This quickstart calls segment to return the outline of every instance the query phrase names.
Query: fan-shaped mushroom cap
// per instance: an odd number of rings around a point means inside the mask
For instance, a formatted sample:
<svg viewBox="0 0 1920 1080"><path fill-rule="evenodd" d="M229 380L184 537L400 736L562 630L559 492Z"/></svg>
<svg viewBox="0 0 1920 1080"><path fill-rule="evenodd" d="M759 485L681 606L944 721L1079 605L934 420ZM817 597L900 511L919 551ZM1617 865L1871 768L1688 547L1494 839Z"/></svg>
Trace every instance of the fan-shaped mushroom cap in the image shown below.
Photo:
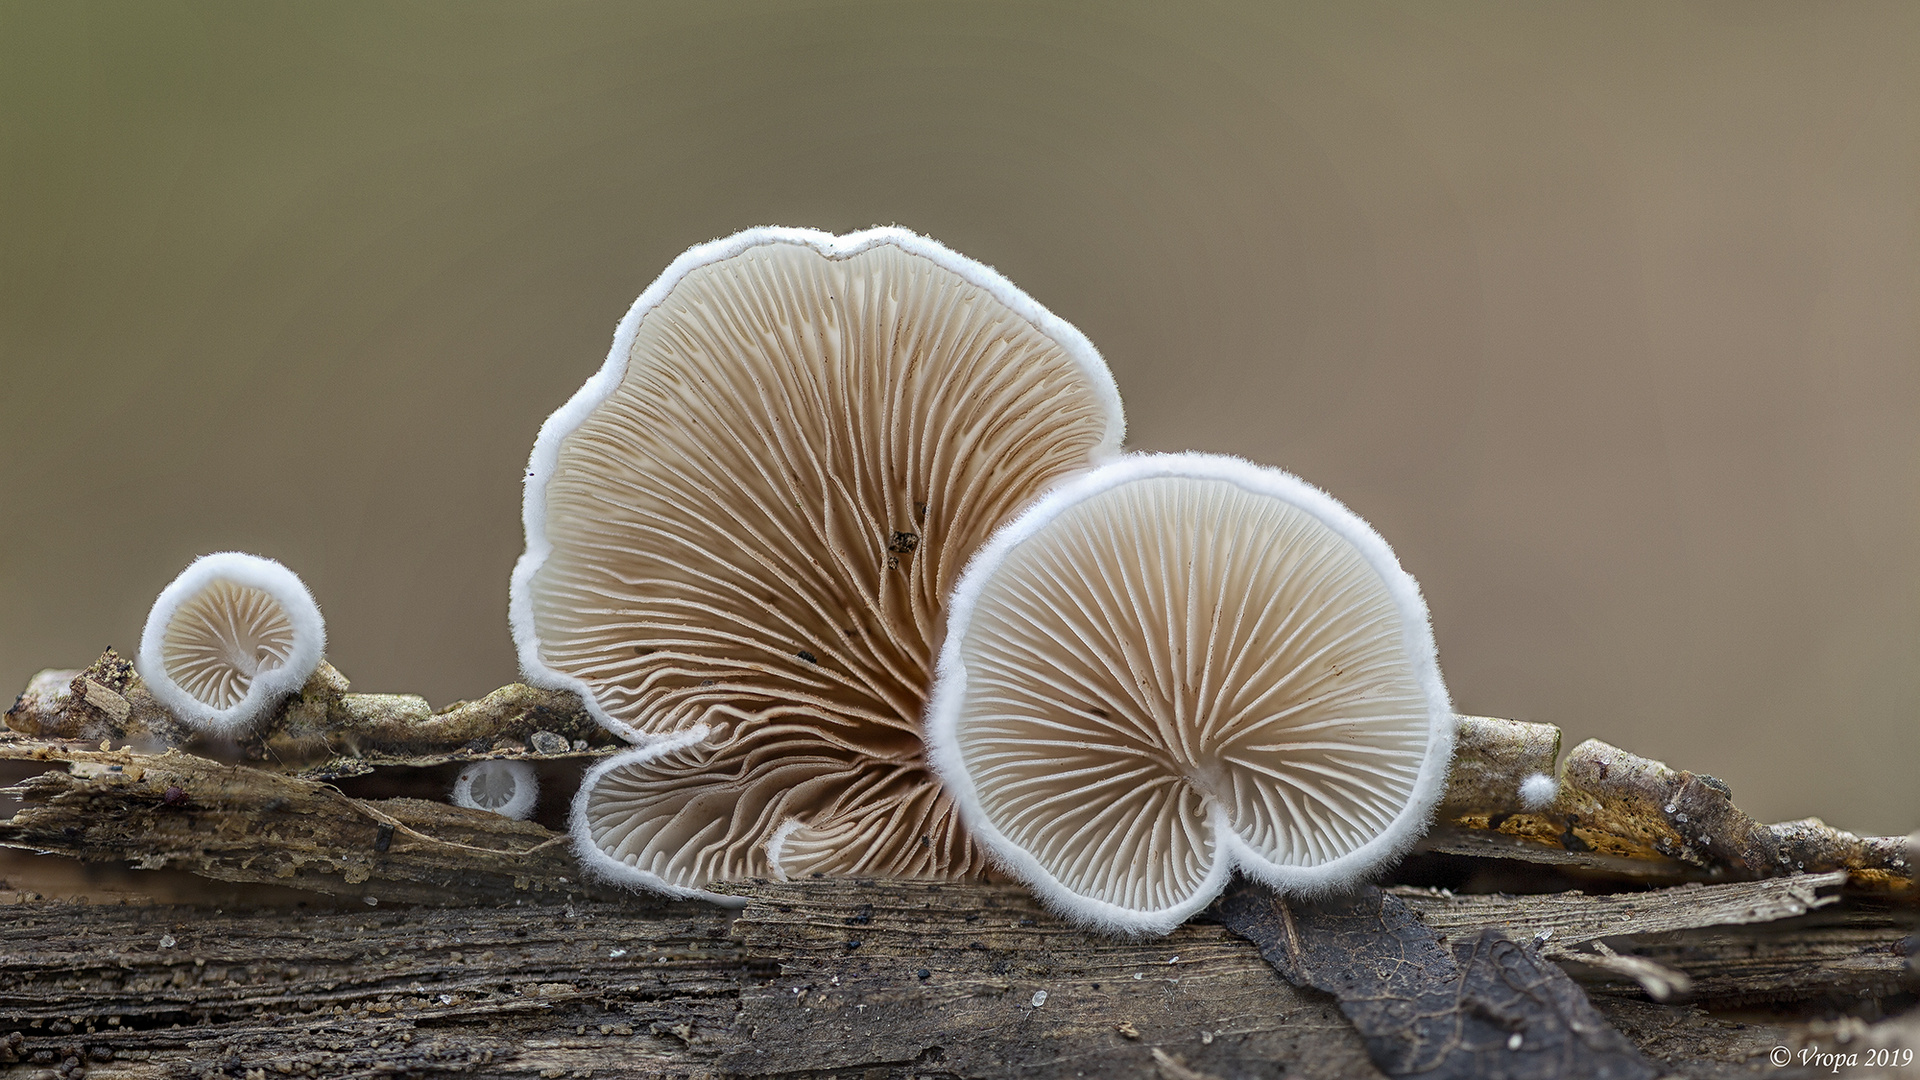
<svg viewBox="0 0 1920 1080"><path fill-rule="evenodd" d="M264 716L286 696L300 688L317 667L326 648L322 617L309 591L294 573L274 560L238 552L222 552L198 558L158 595L146 622L135 666L153 696L183 721L216 732L236 732Z"/></svg>
<svg viewBox="0 0 1920 1080"><path fill-rule="evenodd" d="M1423 599L1384 541L1363 521L1325 494L1291 475L1230 458L1189 454L1139 457L1103 467L1042 499L982 549L955 591L928 721L935 762L978 840L1059 911L1082 922L1130 932L1166 932L1217 897L1234 866L1284 891L1319 891L1352 883L1405 850L1420 835L1444 787L1454 728Z"/></svg>
<svg viewBox="0 0 1920 1080"><path fill-rule="evenodd" d="M715 879L863 866L934 876L971 871L981 863L927 766L919 727L946 595L975 547L1043 490L1115 454L1124 430L1116 387L1091 343L991 270L903 229L881 229L840 237L804 230L757 229L690 250L641 296L622 323L605 366L544 425L529 463L524 508L527 548L513 576L509 614L528 682L578 692L600 723L644 746L589 773L574 807L582 858L613 879L686 894Z"/></svg>
<svg viewBox="0 0 1920 1080"><path fill-rule="evenodd" d="M451 802L460 807L487 811L515 820L524 820L534 811L538 798L539 784L533 766L525 761L490 759L469 764L457 776L451 794Z"/></svg>
<svg viewBox="0 0 1920 1080"><path fill-rule="evenodd" d="M528 682L580 693L597 720L634 740L711 721L788 719L871 734L893 751L916 737L944 597L975 546L1051 484L1115 453L1124 430L1117 391L1104 364L1085 338L988 268L903 229L879 229L845 236L772 228L752 230L688 250L631 307L602 369L543 426L529 463L522 514L528 546L511 579L510 620Z"/></svg>
<svg viewBox="0 0 1920 1080"><path fill-rule="evenodd" d="M815 873L903 878L955 876L980 870L984 862L952 812L951 800L923 762L880 762L855 747L831 742L810 726L779 723L755 726L731 725L715 732L702 725L613 757L587 773L575 801L572 828L584 866L605 880L734 905L741 901L700 890L703 883L759 877L800 878Z"/></svg>

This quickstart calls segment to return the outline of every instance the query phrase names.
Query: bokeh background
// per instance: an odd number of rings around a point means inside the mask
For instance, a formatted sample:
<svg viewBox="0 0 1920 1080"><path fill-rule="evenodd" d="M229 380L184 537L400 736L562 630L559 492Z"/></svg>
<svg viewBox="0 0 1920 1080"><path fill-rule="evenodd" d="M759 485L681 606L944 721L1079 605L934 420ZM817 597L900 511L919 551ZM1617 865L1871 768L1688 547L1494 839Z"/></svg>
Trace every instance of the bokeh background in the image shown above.
<svg viewBox="0 0 1920 1080"><path fill-rule="evenodd" d="M1887 834L1920 827L1920 11L1913 3L741 3L0 3L0 689L45 666L83 666L109 643L131 652L152 596L197 553L235 547L279 557L305 577L327 613L334 661L363 689L474 697L516 676L505 620L506 577L520 546L518 477L539 422L596 368L630 300L685 246L752 225L910 226L996 267L1096 341L1118 375L1136 448L1225 450L1283 466L1329 489L1382 530L1429 594L1447 679L1462 710L1545 721L1726 779L1749 811Z"/></svg>

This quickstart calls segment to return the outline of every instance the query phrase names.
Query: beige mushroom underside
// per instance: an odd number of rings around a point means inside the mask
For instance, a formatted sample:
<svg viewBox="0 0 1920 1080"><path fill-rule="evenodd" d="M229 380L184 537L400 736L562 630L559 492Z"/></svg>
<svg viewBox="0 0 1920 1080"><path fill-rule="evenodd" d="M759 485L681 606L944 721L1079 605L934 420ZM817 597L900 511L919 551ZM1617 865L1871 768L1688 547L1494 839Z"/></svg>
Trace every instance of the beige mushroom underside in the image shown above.
<svg viewBox="0 0 1920 1080"><path fill-rule="evenodd" d="M926 766L919 728L945 596L973 550L1024 504L1110 447L1117 422L1081 362L987 291L927 258L884 244L839 260L798 245L776 242L691 271L639 325L622 385L563 442L547 492L546 533L555 548L532 579L532 611L544 663L584 682L607 713L647 735L707 724L716 734L707 768L735 778L728 796L766 803L726 815L681 803L656 783L662 765L616 794L621 774L608 774L588 803L598 844L615 859L625 852L689 888L734 875L765 875L763 844L785 825L782 847L794 867L936 877L979 868ZM790 743L794 761L758 751L733 760L738 731L789 725L843 751L830 762ZM703 849L667 859L664 845L698 819L725 834L698 832ZM708 807L723 788L692 774L667 785Z"/></svg>
<svg viewBox="0 0 1920 1080"><path fill-rule="evenodd" d="M774 724L745 729L737 727L691 746L617 767L600 777L583 811L590 841L609 858L674 885L696 889L710 882L756 878L801 878L813 873L903 878L964 876L984 870L985 860L956 819L950 800L921 763L880 762L855 749L822 740L811 727Z"/></svg>
<svg viewBox="0 0 1920 1080"><path fill-rule="evenodd" d="M1427 703L1405 657L1399 612L1379 576L1352 546L1298 507L1220 481L1170 477L1134 481L1075 504L1013 550L978 596L962 646L968 693L955 731L986 820L1074 894L1135 910L1169 909L1196 893L1215 861L1214 808L1252 850L1280 866L1326 863L1369 842L1407 807L1429 742Z"/></svg>
<svg viewBox="0 0 1920 1080"><path fill-rule="evenodd" d="M257 674L284 666L293 649L296 630L281 603L265 590L226 580L216 580L179 606L166 626L160 649L166 672L183 691L217 709L227 709L244 699Z"/></svg>

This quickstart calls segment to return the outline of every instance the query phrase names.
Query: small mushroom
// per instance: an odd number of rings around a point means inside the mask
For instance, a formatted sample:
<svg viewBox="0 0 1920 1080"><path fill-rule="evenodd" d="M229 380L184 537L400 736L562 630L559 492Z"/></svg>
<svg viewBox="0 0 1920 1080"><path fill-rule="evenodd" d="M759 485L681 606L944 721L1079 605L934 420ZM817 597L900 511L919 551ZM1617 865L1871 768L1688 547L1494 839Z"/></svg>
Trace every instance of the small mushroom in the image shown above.
<svg viewBox="0 0 1920 1080"><path fill-rule="evenodd" d="M1420 836L1444 787L1456 722L1438 668L1426 607L1416 584L1372 528L1326 494L1289 474L1230 458L1187 454L1138 457L1106 466L1048 495L984 546L956 589L928 719L934 760L977 840L1053 907L1077 921L1124 932L1165 933L1218 896L1234 867L1285 892L1324 892L1357 882L1404 851Z"/></svg>
<svg viewBox="0 0 1920 1080"><path fill-rule="evenodd" d="M147 620L135 666L151 694L180 720L215 733L237 733L267 715L283 698L299 689L319 665L326 644L322 616L308 589L293 572L274 560L238 552L221 552L198 558L158 595Z"/></svg>
<svg viewBox="0 0 1920 1080"><path fill-rule="evenodd" d="M794 229L757 229L687 251L634 303L601 370L544 424L528 465L523 512L527 546L511 580L510 619L528 683L578 692L598 721L641 747L589 773L574 813L583 858L617 880L684 892L726 875L779 873L782 864L863 865L865 854L821 846L872 843L881 866L922 865L886 853L923 835L962 836L958 826L920 825L921 808L951 814L927 765L919 728L947 594L977 545L1047 488L1116 454L1124 426L1112 377L1088 341L990 269L903 229L880 229L844 236ZM967 873L981 862L963 839L925 864L927 874ZM758 800L736 813L728 799ZM780 859L766 855L776 832Z"/></svg>
<svg viewBox="0 0 1920 1080"><path fill-rule="evenodd" d="M487 811L515 820L524 820L532 813L537 803L539 787L535 770L531 764L517 760L490 759L469 764L456 777L450 797L456 806Z"/></svg>
<svg viewBox="0 0 1920 1080"><path fill-rule="evenodd" d="M603 762L588 773L575 800L572 828L584 866L597 877L620 884L728 904L744 902L700 889L703 883L763 877L798 879L817 874L912 878L945 877L977 871L984 864L951 809L951 800L923 762L883 762L850 745L835 744L806 726L777 724L710 731L704 727L658 740Z"/></svg>

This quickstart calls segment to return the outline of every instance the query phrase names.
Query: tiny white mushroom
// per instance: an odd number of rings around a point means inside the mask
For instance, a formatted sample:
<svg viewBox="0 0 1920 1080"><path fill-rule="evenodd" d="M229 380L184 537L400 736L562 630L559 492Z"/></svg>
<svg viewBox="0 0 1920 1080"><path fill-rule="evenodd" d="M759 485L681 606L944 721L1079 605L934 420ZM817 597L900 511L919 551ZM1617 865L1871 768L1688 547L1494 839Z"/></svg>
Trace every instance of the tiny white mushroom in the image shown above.
<svg viewBox="0 0 1920 1080"><path fill-rule="evenodd" d="M318 666L326 647L323 620L310 592L293 572L274 560L238 552L222 552L198 558L158 595L146 622L135 667L154 697L182 721L218 733L237 733L265 716L287 695L299 689Z"/></svg>
<svg viewBox="0 0 1920 1080"><path fill-rule="evenodd" d="M1077 921L1126 932L1165 933L1218 896L1234 867L1285 892L1321 892L1357 882L1404 851L1421 835L1445 785L1456 721L1438 670L1425 602L1378 533L1326 494L1287 473L1216 455L1148 455L1104 466L1046 496L982 548L954 593L927 724L933 758L974 836L1053 907Z"/></svg>
<svg viewBox="0 0 1920 1080"><path fill-rule="evenodd" d="M451 795L451 802L460 807L487 811L516 820L523 820L531 814L537 802L539 786L534 768L526 761L490 759L469 764L457 776Z"/></svg>

